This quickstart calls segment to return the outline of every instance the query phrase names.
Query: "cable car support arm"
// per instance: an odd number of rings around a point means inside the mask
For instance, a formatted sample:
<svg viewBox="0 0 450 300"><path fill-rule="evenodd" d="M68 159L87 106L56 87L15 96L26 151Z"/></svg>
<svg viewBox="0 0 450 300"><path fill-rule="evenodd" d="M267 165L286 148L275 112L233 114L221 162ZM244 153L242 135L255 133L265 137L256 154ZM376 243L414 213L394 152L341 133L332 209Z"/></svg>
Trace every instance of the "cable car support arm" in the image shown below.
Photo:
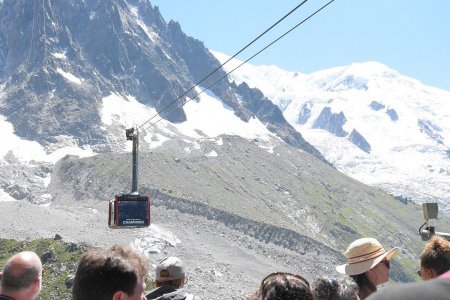
<svg viewBox="0 0 450 300"><path fill-rule="evenodd" d="M131 140L133 142L132 155L132 183L131 194L138 193L138 168L139 136L138 129L132 128L128 129L126 129L126 134L127 140Z"/></svg>

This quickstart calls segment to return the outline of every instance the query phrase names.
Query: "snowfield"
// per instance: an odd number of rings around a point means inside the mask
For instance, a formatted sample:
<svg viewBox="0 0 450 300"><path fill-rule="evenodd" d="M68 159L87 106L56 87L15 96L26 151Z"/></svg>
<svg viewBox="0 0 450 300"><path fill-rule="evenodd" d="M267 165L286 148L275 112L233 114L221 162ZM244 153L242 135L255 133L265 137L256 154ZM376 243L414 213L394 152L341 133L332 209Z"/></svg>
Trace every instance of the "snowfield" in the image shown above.
<svg viewBox="0 0 450 300"><path fill-rule="evenodd" d="M237 84L245 81L250 86L259 89L282 110L286 119L337 168L344 173L367 184L380 187L389 193L405 197L417 203L438 201L445 212L450 213L450 121L450 92L425 85L417 80L404 76L384 65L377 62L366 62L305 74L285 71L275 66L254 66L247 63L230 75ZM313 128L316 120L326 106L335 114L344 113L346 121L342 128L349 134L355 128L367 141L371 147L370 153L365 152L349 141L347 137L339 137L326 130ZM224 66L227 71L233 69L241 61L235 60ZM214 51L215 56L223 63L229 57L225 55ZM306 107L309 111L310 117L299 120ZM398 119L387 113L394 110Z"/></svg>

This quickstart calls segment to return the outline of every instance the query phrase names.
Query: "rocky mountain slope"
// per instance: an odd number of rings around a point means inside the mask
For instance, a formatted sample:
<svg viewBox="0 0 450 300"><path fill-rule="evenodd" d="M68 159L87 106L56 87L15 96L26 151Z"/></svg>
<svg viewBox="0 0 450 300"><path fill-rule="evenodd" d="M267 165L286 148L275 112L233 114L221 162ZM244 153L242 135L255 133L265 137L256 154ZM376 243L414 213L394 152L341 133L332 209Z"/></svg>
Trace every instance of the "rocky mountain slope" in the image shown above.
<svg viewBox="0 0 450 300"><path fill-rule="evenodd" d="M245 65L230 75L237 84L244 82L253 88L258 88L282 110L285 117L295 128L323 153L326 158L341 171L352 177L374 186L382 188L388 192L404 199L420 203L428 201L440 203L442 209L448 214L450 210L450 122L448 122L450 107L450 92L427 86L412 78L406 77L378 62L365 62L320 71L310 74L304 74L284 71L274 66L259 66ZM223 62L228 57L216 52L217 57ZM239 61L226 65L224 69L232 69Z"/></svg>
<svg viewBox="0 0 450 300"><path fill-rule="evenodd" d="M6 0L0 2L0 215L3 224L0 237L19 239L49 238L58 233L68 242L87 243L91 246L105 246L114 243L131 243L149 256L153 265L164 256L177 255L185 259L192 275L189 288L205 299L241 299L256 288L263 277L273 271L285 270L304 274L311 280L319 276L337 276L333 266L343 262L342 252L350 241L361 236L375 236L387 247L401 245L402 250L394 263L393 278L403 281L416 279L416 260L423 245L416 232L422 221L420 207L410 203L405 204L378 189L367 186L340 173L327 162L318 150L309 144L265 94L247 83L220 82L203 93L200 87L182 94L220 64L200 41L183 34L177 22L166 23L157 9L148 2L135 0L40 1ZM153 120L141 128L139 192L152 197L152 227L138 230L112 230L107 227L106 203L116 194L129 192L131 172L129 145L124 136L124 129L141 124L178 98L176 105L186 103L181 110ZM342 123L344 118L325 110L324 121L317 124L318 128L333 128L330 118ZM369 150L359 129L351 138ZM225 73L220 69L216 75L202 82L201 86L208 86ZM445 231L449 220L439 220L439 230ZM352 133L344 127L342 134Z"/></svg>
<svg viewBox="0 0 450 300"><path fill-rule="evenodd" d="M39 206L23 202L0 202L2 217L9 226L2 231L2 237L35 238L39 236L49 237L58 233L68 242L85 242L96 247L118 242L132 244L149 256L154 268L157 261L166 255L178 255L187 261L190 276L188 288L207 299L241 299L256 288L263 277L273 271L291 271L303 274L311 281L320 276L339 277L333 267L345 261L342 252L350 241L360 236L375 236L387 247L400 246L401 250L395 260L391 276L396 280L406 281L416 279L417 259L424 244L416 232L423 221L420 207L413 204L405 204L382 192L353 180L313 157L281 142L272 149L268 149L258 140L249 140L234 136L222 136L215 140L202 140L196 149L186 153L184 141L169 142L149 153L141 153L140 166L140 194L150 194L152 201L152 225L148 229L130 230L110 230L107 226L107 202L117 193L129 191L131 169L130 154L100 154L89 158L65 157L55 167L48 190L55 197L51 205ZM448 220L444 219L437 224L440 231L450 227Z"/></svg>
<svg viewBox="0 0 450 300"><path fill-rule="evenodd" d="M318 252L339 257L338 251L359 236L376 236L390 246L401 243L403 251L399 261L414 259L421 247L416 231L423 221L420 208L412 204L407 205L380 191L353 180L307 154L280 143L269 151L263 148L264 144L256 140L250 141L234 136L221 136L219 142L206 140L200 143L199 149L186 153L184 142L167 143L150 153L141 154L140 191L151 195L156 199L166 199L162 202L165 207L176 209L183 213L198 215L221 222L230 227L254 237L300 253ZM67 157L57 164L50 187L52 193L60 204L91 200L107 200L113 197L113 190L128 191L130 166L123 163L128 156L108 154L82 159ZM397 278L412 279L410 270ZM212 151L216 152L216 156L207 156ZM445 227L445 220L440 224Z"/></svg>
<svg viewBox="0 0 450 300"><path fill-rule="evenodd" d="M244 86L239 89L225 80L213 84L226 73L220 69L208 78L204 77L220 65L217 60L200 41L187 36L182 32L179 24L175 22L166 23L157 9L147 1L96 0L82 1L69 0L59 1L44 0L36 2L8 0L0 3L0 112L14 127L15 134L48 146L58 144L66 145L70 141L80 146L89 146L99 151L111 148L106 131L102 128L101 115L102 98L112 94L134 98L139 102L160 111L168 107L161 117L177 124L187 119L181 104L189 98L196 98L198 93L190 88L196 83L209 88L244 121L256 118L267 124L268 129L290 144L309 152L322 159L321 154L301 137L284 118L278 108L260 93ZM261 103L255 107L254 102Z"/></svg>

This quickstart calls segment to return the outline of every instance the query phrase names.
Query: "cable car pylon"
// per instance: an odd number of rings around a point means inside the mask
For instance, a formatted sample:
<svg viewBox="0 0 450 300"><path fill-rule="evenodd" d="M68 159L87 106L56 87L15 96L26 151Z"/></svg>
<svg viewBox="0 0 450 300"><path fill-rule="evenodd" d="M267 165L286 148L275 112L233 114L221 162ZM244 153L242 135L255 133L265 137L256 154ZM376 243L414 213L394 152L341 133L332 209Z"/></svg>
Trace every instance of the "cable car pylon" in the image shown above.
<svg viewBox="0 0 450 300"><path fill-rule="evenodd" d="M120 196L116 195L114 200L109 201L109 212L108 223L109 227L114 229L123 228L135 228L148 227L150 224L150 200L148 196L140 196L138 192L138 171L139 141L139 134L138 129L133 127L134 128L126 129L126 138L133 142L132 155L132 177L131 192L128 194L123 194Z"/></svg>
<svg viewBox="0 0 450 300"><path fill-rule="evenodd" d="M133 144L132 145L132 181L131 194L138 194L138 162L139 140L139 133L138 129L133 127L134 128L126 129L126 136L127 140L131 140Z"/></svg>

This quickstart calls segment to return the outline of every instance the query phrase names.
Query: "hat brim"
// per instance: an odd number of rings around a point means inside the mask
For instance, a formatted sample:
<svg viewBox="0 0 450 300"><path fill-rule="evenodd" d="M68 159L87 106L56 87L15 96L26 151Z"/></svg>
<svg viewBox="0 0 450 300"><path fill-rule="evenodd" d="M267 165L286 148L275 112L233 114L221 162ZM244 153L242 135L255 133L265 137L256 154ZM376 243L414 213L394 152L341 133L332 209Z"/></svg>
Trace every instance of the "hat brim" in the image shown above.
<svg viewBox="0 0 450 300"><path fill-rule="evenodd" d="M156 281L161 282L167 282L172 281L179 280L185 277L178 278L176 277L158 277L154 279L156 279Z"/></svg>
<svg viewBox="0 0 450 300"><path fill-rule="evenodd" d="M349 275L349 276L361 274L366 272L370 270L380 263L385 258L390 261L395 255L399 248L398 247L394 247L394 248L380 256L370 260L358 263L349 264L345 264L337 266L336 269L339 273Z"/></svg>

